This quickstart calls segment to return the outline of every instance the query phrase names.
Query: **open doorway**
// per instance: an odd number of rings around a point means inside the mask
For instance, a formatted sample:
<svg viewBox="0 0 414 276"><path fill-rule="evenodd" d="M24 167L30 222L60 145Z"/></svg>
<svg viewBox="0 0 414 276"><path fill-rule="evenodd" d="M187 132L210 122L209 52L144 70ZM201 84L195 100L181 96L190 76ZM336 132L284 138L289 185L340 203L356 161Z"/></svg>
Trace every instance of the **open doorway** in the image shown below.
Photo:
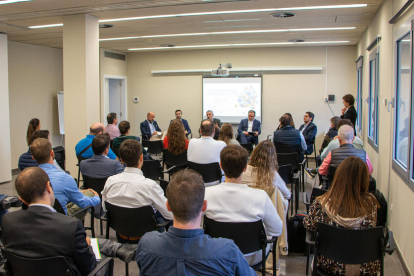
<svg viewBox="0 0 414 276"><path fill-rule="evenodd" d="M106 125L106 117L109 113L113 112L118 115L118 121L120 122L127 119L127 104L126 100L127 96L126 81L126 76L120 76L104 75L103 84L103 95L102 118L102 122Z"/></svg>

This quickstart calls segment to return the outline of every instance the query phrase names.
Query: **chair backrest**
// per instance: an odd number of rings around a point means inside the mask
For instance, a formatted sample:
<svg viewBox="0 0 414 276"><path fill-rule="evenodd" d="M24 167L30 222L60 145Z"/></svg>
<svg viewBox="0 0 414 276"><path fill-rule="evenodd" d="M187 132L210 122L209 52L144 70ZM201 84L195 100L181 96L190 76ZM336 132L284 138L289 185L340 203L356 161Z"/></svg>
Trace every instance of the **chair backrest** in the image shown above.
<svg viewBox="0 0 414 276"><path fill-rule="evenodd" d="M300 145L287 145L275 142L274 143L274 144L276 148L276 152L279 153L294 153L292 152L299 153L300 151Z"/></svg>
<svg viewBox="0 0 414 276"><path fill-rule="evenodd" d="M153 231L157 229L156 227L157 223L155 216L154 209L150 206L146 206L138 208L129 208L117 206L107 202L105 202L105 206L107 211L107 222L109 227L113 229L118 233L130 237L142 237L145 233Z"/></svg>
<svg viewBox="0 0 414 276"><path fill-rule="evenodd" d="M159 183L164 192L164 196L166 196L166 190L169 183L170 182L162 179L161 180L160 178Z"/></svg>
<svg viewBox="0 0 414 276"><path fill-rule="evenodd" d="M310 201L311 205L315 199L320 196L325 194L328 191L326 190L317 188L313 188L312 191L310 199Z"/></svg>
<svg viewBox="0 0 414 276"><path fill-rule="evenodd" d="M318 255L322 255L337 262L347 264L359 264L371 262L377 260L381 260L381 266L383 265L384 247L384 237L383 228L381 227L370 228L357 230L351 229L340 228L321 223L318 223L317 227L315 245L315 249Z"/></svg>
<svg viewBox="0 0 414 276"><path fill-rule="evenodd" d="M189 168L196 171L201 174L205 183L213 182L216 181L220 181L222 177L222 173L218 162L206 164L200 164L188 161L188 168Z"/></svg>
<svg viewBox="0 0 414 276"><path fill-rule="evenodd" d="M66 215L66 214L62 206L59 201L55 198L54 206L53 207L56 211L58 213Z"/></svg>
<svg viewBox="0 0 414 276"><path fill-rule="evenodd" d="M1 252L4 258L8 260L4 263L6 264L6 268L10 274L7 275L15 275L48 276L63 276L76 275L72 269L66 259L62 256L58 256L43 258L30 258L22 257L10 252L3 248L1 248Z"/></svg>
<svg viewBox="0 0 414 276"><path fill-rule="evenodd" d="M84 184L85 189L92 189L98 193L101 199L102 199L102 197L101 192L103 191L107 178L102 178L98 179L89 177L82 174L82 176Z"/></svg>
<svg viewBox="0 0 414 276"><path fill-rule="evenodd" d="M291 184L292 182L292 167L289 163L288 165L285 165L279 166L279 168L278 172L280 176L286 184Z"/></svg>
<svg viewBox="0 0 414 276"><path fill-rule="evenodd" d="M253 145L252 143L249 143L245 144L239 144L248 151L248 152L250 156L253 150Z"/></svg>
<svg viewBox="0 0 414 276"><path fill-rule="evenodd" d="M266 236L262 220L259 220L255 222L240 222L236 223L224 222L218 222L205 216L204 217L204 226L203 226L205 233L213 238L225 238L233 240L243 254L251 253L262 249L264 241L266 238Z"/></svg>
<svg viewBox="0 0 414 276"><path fill-rule="evenodd" d="M158 154L162 153L163 145L163 141L161 140L157 140L155 141L145 140L143 138L142 143L143 147L148 147L148 148L147 152L151 154Z"/></svg>
<svg viewBox="0 0 414 276"><path fill-rule="evenodd" d="M286 153L281 153L277 152L277 158L279 166L287 165L291 165L293 171L297 171L298 169L298 155L296 152Z"/></svg>
<svg viewBox="0 0 414 276"><path fill-rule="evenodd" d="M327 189L329 189L333 182L333 181L337 167L331 166L329 166L328 171L328 178Z"/></svg>
<svg viewBox="0 0 414 276"><path fill-rule="evenodd" d="M171 153L168 149L163 149L163 163L167 165L168 166L178 166L178 167L182 166L186 166L188 161L187 160L187 150L184 151L178 155L175 155Z"/></svg>
<svg viewBox="0 0 414 276"><path fill-rule="evenodd" d="M160 161L156 160L144 160L143 163L141 170L146 178L149 178L153 180L157 180L161 177L162 173L161 172L161 168Z"/></svg>
<svg viewBox="0 0 414 276"><path fill-rule="evenodd" d="M55 155L55 159L59 166L64 170L65 170L65 150L63 146L59 146L54 148L53 149Z"/></svg>
<svg viewBox="0 0 414 276"><path fill-rule="evenodd" d="M111 148L115 155L119 158L120 158L119 155L119 147L112 146Z"/></svg>

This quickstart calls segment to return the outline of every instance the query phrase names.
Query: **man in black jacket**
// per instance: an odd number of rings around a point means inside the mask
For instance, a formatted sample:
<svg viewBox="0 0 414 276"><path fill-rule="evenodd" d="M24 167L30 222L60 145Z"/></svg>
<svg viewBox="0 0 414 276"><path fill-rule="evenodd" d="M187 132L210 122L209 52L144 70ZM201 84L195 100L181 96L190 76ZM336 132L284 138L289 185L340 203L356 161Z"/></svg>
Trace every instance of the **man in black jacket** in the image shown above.
<svg viewBox="0 0 414 276"><path fill-rule="evenodd" d="M356 110L354 106L355 100L355 99L352 94L347 94L342 98L344 106L344 108L342 108L342 115L339 117L342 119L349 119L352 123L354 126L354 134L356 137L356 129L355 129L357 117L358 116Z"/></svg>
<svg viewBox="0 0 414 276"><path fill-rule="evenodd" d="M303 117L304 124L300 126L299 130L303 135L305 139L307 146L307 148L304 153L308 155L312 154L313 152L313 146L317 132L317 127L313 122L314 118L314 114L311 112L306 112L304 116Z"/></svg>

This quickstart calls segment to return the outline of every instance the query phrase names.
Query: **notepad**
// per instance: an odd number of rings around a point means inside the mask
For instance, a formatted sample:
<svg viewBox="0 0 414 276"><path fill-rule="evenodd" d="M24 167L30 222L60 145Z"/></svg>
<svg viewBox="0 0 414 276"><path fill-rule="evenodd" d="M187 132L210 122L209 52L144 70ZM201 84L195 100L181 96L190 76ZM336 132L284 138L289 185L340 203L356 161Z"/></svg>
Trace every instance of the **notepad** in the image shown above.
<svg viewBox="0 0 414 276"><path fill-rule="evenodd" d="M94 238L89 239L91 240L91 246L95 255L96 259L96 260L100 260L102 259L101 254L99 248L99 246L98 239Z"/></svg>

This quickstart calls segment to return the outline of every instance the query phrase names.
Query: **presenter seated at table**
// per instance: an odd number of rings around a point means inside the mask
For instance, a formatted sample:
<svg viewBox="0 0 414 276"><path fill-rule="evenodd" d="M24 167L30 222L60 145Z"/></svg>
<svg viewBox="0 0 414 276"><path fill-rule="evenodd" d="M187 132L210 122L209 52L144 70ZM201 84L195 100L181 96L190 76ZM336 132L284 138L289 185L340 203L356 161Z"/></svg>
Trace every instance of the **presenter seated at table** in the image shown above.
<svg viewBox="0 0 414 276"><path fill-rule="evenodd" d="M175 113L176 120L177 119L181 121L183 125L185 130L185 134L187 135L191 134L191 130L189 126L188 121L184 119L182 119L182 111L180 110L176 110ZM171 120L170 123L171 125L171 122L174 120Z"/></svg>
<svg viewBox="0 0 414 276"><path fill-rule="evenodd" d="M216 140L218 140L220 132L221 125L221 120L216 118L214 118L214 114L212 110L208 110L206 113L207 119L213 122L214 126L214 131L215 131L213 139ZM203 121L202 119L201 124ZM201 133L200 129L199 132Z"/></svg>
<svg viewBox="0 0 414 276"><path fill-rule="evenodd" d="M261 133L261 122L255 119L256 114L254 110L249 110L247 119L242 119L239 125L238 130L237 140L242 144L253 143L256 145L258 144L258 137Z"/></svg>
<svg viewBox="0 0 414 276"><path fill-rule="evenodd" d="M147 119L140 124L140 128L142 135L143 139L147 140L151 140L150 139L152 136L157 134L157 132L162 132L157 123L154 119L155 119L155 115L153 112L149 112L147 115Z"/></svg>

